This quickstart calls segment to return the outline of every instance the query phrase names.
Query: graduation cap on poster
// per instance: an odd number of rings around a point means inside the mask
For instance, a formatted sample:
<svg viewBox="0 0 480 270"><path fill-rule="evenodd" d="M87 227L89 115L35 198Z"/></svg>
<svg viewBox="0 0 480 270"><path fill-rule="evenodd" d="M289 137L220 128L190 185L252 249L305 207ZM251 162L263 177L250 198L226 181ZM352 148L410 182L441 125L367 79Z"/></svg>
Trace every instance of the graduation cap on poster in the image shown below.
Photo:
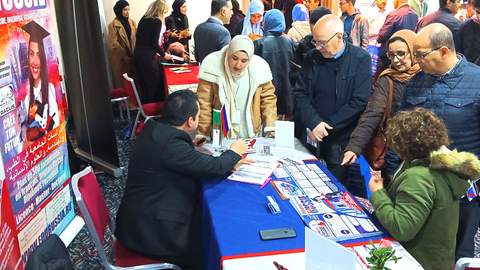
<svg viewBox="0 0 480 270"><path fill-rule="evenodd" d="M22 26L22 29L30 35L30 41L36 42L38 43L42 43L44 38L51 34L50 33L36 22L32 20L28 23Z"/></svg>

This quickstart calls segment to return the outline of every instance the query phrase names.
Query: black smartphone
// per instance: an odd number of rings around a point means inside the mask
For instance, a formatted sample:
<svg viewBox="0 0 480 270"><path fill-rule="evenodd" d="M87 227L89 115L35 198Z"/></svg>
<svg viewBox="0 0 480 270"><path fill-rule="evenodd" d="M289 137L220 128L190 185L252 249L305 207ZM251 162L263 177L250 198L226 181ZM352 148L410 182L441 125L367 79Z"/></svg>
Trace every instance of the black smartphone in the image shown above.
<svg viewBox="0 0 480 270"><path fill-rule="evenodd" d="M296 237L296 233L294 229L292 228L277 228L279 229L260 230L260 236L262 240L270 240L287 238L291 238Z"/></svg>

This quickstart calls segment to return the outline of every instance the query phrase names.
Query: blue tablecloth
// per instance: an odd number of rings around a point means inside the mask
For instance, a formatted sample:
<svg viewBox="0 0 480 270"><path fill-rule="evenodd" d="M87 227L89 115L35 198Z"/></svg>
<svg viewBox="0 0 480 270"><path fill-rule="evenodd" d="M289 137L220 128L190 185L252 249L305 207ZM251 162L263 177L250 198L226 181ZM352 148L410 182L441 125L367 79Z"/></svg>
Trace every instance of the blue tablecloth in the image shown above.
<svg viewBox="0 0 480 270"><path fill-rule="evenodd" d="M257 185L241 183L227 180L205 184L203 188L203 222L202 226L204 247L204 269L213 270L221 269L221 260L256 255L263 255L279 253L300 252L304 250L304 223L288 200L283 201L271 184L262 189ZM259 235L259 230L282 228L286 227L294 228L298 237L293 238L262 241ZM277 201L281 210L280 214L271 214L267 206L267 195L273 196ZM341 185L325 167L318 162L314 162L322 168L335 184ZM363 242L369 239L362 239L357 241Z"/></svg>

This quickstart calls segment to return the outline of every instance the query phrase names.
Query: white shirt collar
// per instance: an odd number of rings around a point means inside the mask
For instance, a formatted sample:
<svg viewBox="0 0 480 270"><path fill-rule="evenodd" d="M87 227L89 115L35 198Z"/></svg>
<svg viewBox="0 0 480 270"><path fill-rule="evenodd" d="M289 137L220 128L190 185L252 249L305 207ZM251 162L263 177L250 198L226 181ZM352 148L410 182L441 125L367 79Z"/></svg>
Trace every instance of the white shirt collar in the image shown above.
<svg viewBox="0 0 480 270"><path fill-rule="evenodd" d="M219 18L215 16L211 16L210 18L212 18L212 19L217 21L221 23L223 25L224 24Z"/></svg>

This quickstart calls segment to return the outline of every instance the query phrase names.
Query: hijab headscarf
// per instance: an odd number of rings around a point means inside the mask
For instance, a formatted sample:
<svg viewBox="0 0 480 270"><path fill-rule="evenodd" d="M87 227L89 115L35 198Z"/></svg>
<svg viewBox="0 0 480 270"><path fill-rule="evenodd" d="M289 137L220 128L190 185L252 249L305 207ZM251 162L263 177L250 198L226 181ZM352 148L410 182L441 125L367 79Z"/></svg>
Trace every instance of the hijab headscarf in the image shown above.
<svg viewBox="0 0 480 270"><path fill-rule="evenodd" d="M280 36L285 30L286 25L285 23L285 19L283 14L280 10L276 9L272 9L268 11L267 11L264 16L264 32L268 34L271 34L276 36Z"/></svg>
<svg viewBox="0 0 480 270"><path fill-rule="evenodd" d="M395 42L399 40L403 42L407 45L412 63L412 65L407 71L401 72L391 67L391 66L382 72L379 77L384 76L388 76L393 80L398 81L402 83L405 83L411 79L411 77L418 73L420 69L419 65L414 62L413 51L413 42L416 36L415 32L405 29L396 32L392 36L387 43L387 49L390 42Z"/></svg>
<svg viewBox="0 0 480 270"><path fill-rule="evenodd" d="M263 15L264 11L264 6L262 2L258 0L252 0L252 1L249 6L249 8L243 22L243 29L241 35L247 35L252 33L260 35L263 35L262 24L261 26L262 20L262 19L257 23L253 25L250 21L251 15L254 14L259 14Z"/></svg>
<svg viewBox="0 0 480 270"><path fill-rule="evenodd" d="M180 12L180 8L186 3L186 0L175 0L172 5L172 12L171 16L174 17L176 25L179 31L180 30L187 29L189 28L188 17Z"/></svg>
<svg viewBox="0 0 480 270"><path fill-rule="evenodd" d="M238 35L233 38L228 46L225 51L224 58L224 69L226 77L225 93L228 111L230 120L237 110L235 99L237 91L249 91L248 85L240 85L248 89L239 89L242 87L239 87L239 80L248 74L249 65L252 58L254 54L254 44L248 36ZM229 65L228 60L230 56L239 51L245 52L248 56L249 62L243 71L239 74L232 74ZM239 128L234 126L229 130L230 137L236 137L238 130L235 129ZM253 130L247 128L247 132L250 136L254 136Z"/></svg>
<svg viewBox="0 0 480 270"><path fill-rule="evenodd" d="M309 13L308 9L305 5L301 4L296 4L293 9L292 12L292 20L295 21L309 21Z"/></svg>
<svg viewBox="0 0 480 270"><path fill-rule="evenodd" d="M128 18L127 18L123 16L122 11L126 6L129 6L129 3L127 1L123 0L118 0L120 1L117 1L113 8L115 14L117 19L120 21L126 32L129 41L131 41L131 28L129 23Z"/></svg>

